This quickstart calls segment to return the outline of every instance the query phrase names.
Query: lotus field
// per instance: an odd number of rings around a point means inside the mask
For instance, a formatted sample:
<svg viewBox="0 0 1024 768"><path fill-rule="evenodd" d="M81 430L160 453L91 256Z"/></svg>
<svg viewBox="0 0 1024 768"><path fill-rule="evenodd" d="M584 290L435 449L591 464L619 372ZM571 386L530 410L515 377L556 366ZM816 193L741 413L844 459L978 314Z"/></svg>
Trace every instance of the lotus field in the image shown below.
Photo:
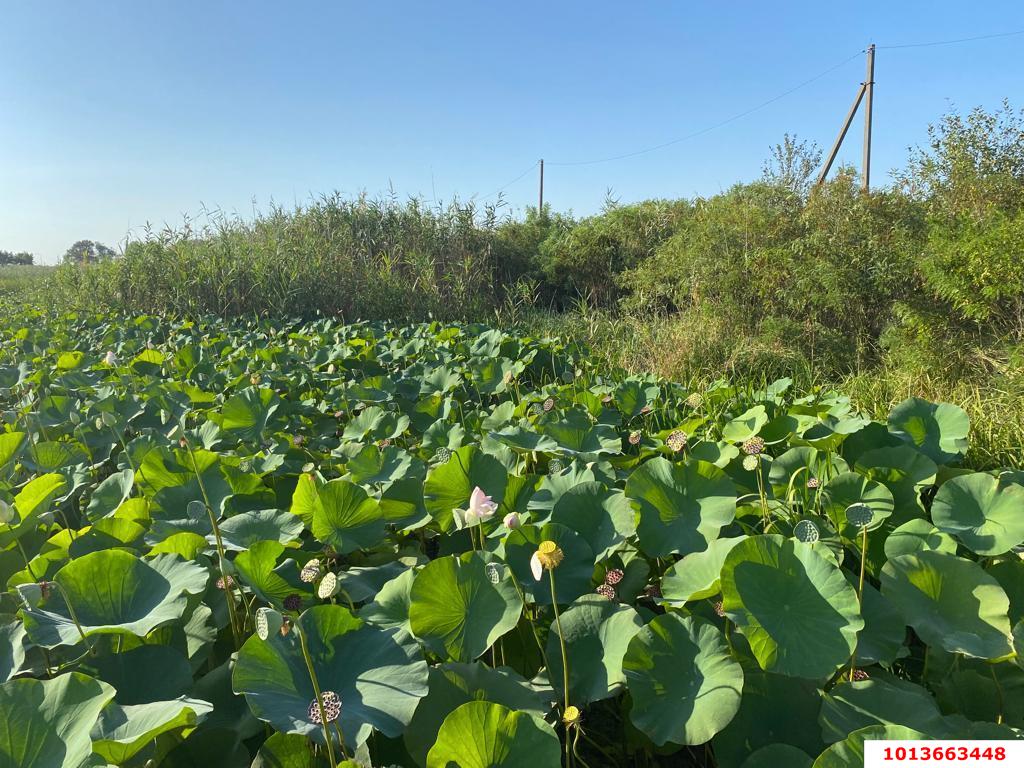
<svg viewBox="0 0 1024 768"><path fill-rule="evenodd" d="M697 388L600 369L581 348L477 326L360 324L62 316L16 310L0 318L0 566L0 767L73 768L80 766L423 766L427 768L657 766L832 768L860 766L865 738L1019 738L1024 728L1024 473L963 469L970 424L960 407L909 398L880 422L862 415L840 392L794 392L786 379L760 388L723 381Z"/></svg>

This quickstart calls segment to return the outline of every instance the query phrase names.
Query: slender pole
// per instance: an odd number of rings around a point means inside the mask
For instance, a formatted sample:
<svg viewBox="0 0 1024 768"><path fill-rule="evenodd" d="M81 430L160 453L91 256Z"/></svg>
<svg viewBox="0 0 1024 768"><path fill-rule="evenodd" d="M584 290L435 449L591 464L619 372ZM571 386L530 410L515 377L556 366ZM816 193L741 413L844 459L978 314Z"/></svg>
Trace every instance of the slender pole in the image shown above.
<svg viewBox="0 0 1024 768"><path fill-rule="evenodd" d="M870 166L872 122L875 44L870 44L867 50L867 71L864 86L866 90L864 121L863 166L863 174L862 187L864 192L868 192L870 185Z"/></svg>
<svg viewBox="0 0 1024 768"><path fill-rule="evenodd" d="M544 160L540 158L539 165L540 170L539 173L539 198L538 215L543 215L544 203Z"/></svg>
<svg viewBox="0 0 1024 768"><path fill-rule="evenodd" d="M831 149L827 160L817 180L818 185L822 184L827 176L835 160L844 139L851 125L858 108L865 94L865 87L863 83L858 90L857 94L845 120L843 126L834 143Z"/></svg>

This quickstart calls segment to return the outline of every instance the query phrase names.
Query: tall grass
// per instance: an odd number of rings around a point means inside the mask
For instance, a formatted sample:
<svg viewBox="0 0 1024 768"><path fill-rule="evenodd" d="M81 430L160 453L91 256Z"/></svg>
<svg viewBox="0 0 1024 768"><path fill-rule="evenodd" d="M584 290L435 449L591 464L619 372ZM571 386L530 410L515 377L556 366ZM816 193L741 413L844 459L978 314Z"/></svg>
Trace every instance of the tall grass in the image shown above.
<svg viewBox="0 0 1024 768"><path fill-rule="evenodd" d="M190 221L178 228L147 232L144 239L128 244L122 257L83 267L68 266L58 269L54 289L65 304L79 308L160 311L188 314L210 313L220 315L307 315L322 313L354 319L444 317L473 317L487 312L501 270L493 256L496 210L456 202L444 207L426 208L418 201L344 199L334 194L292 211L277 207L250 220L217 212L207 215L201 227Z"/></svg>

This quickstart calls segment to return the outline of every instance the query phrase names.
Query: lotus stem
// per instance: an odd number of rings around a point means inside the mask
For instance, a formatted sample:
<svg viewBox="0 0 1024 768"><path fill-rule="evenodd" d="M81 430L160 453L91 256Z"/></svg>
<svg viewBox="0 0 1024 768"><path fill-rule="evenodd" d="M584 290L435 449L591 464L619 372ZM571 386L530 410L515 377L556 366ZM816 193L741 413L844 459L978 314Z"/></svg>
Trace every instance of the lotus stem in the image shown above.
<svg viewBox="0 0 1024 768"><path fill-rule="evenodd" d="M299 634L300 645L311 683L313 687L320 716L322 730L326 743L331 768L338 768L333 748L333 738L330 733L321 691L304 633L297 625L294 630ZM347 759L343 746L343 753Z"/></svg>
<svg viewBox="0 0 1024 768"><path fill-rule="evenodd" d="M60 592L68 609L69 615L76 627L80 635L84 645L87 647L89 655L95 656L96 652L91 642L87 637L74 609L72 602L65 589L56 581L48 582L57 588Z"/></svg>
<svg viewBox="0 0 1024 768"><path fill-rule="evenodd" d="M862 612L863 604L863 592L865 575L866 553L868 534L867 526L862 526L861 551L861 557L858 590L858 607ZM857 645L855 640L855 645L850 664L849 681L853 682L856 669Z"/></svg>
<svg viewBox="0 0 1024 768"><path fill-rule="evenodd" d="M191 443L185 435L184 424L182 423L182 438L190 458L211 524L215 539L218 556L218 567L220 571L229 612L229 618L236 650L241 646L235 603L233 585L234 580L227 574L224 564L226 560L226 555L219 527L214 513L192 449Z"/></svg>
<svg viewBox="0 0 1024 768"><path fill-rule="evenodd" d="M26 552L19 538L15 538L15 541L25 563L27 571L34 581L38 581L39 580L32 568Z"/></svg>
<svg viewBox="0 0 1024 768"><path fill-rule="evenodd" d="M554 576L554 570L549 568L548 572L552 602L561 651L563 666L564 700L564 706L566 710L570 707L569 695L569 671L567 650L562 632L558 607Z"/></svg>

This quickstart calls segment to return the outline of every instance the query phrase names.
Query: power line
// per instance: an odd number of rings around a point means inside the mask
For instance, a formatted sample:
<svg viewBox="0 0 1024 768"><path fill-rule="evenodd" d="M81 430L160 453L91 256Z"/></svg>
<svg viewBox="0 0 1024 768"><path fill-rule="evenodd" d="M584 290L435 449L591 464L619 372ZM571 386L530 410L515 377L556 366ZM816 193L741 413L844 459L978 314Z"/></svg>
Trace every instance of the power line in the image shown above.
<svg viewBox="0 0 1024 768"><path fill-rule="evenodd" d="M710 132L742 118L776 102L830 74L865 52L863 48L837 64L808 79L768 100L712 125L673 140L639 150L599 159L580 161L549 161L547 165L564 166L573 166L597 164L633 157L662 149Z"/></svg>
<svg viewBox="0 0 1024 768"><path fill-rule="evenodd" d="M481 197L475 198L481 201L486 200L497 195L508 187L516 183L532 171L538 166L540 161L534 161L527 169L513 179L487 195Z"/></svg>
<svg viewBox="0 0 1024 768"><path fill-rule="evenodd" d="M1016 31L983 35L971 37L927 42L892 45L878 45L877 49L893 49L916 48L947 45L961 43L1000 38L1015 36L1024 34L1024 29Z"/></svg>

